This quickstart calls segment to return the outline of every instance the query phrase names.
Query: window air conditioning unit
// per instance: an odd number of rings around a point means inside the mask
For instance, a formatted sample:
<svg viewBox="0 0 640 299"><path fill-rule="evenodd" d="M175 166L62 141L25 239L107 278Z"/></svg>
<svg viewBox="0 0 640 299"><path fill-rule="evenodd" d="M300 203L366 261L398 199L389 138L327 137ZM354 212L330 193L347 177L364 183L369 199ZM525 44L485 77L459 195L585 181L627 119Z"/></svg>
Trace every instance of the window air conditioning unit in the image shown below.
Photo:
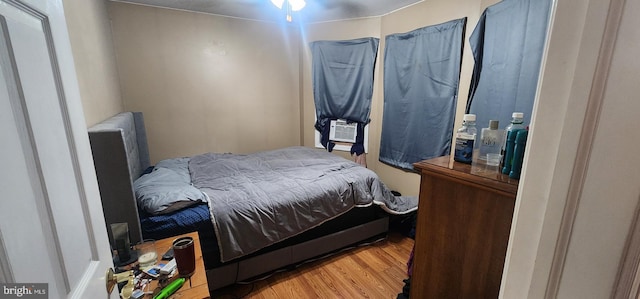
<svg viewBox="0 0 640 299"><path fill-rule="evenodd" d="M331 120L330 124L329 139L334 141L355 143L357 134L357 123L352 123L348 124L345 120Z"/></svg>

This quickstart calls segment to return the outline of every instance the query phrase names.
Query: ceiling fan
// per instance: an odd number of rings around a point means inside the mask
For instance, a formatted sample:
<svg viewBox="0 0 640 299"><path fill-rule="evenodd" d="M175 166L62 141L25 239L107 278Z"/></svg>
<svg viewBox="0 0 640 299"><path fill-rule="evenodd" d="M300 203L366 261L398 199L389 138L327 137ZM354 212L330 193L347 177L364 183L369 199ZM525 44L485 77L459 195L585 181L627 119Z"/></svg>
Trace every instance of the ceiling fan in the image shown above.
<svg viewBox="0 0 640 299"><path fill-rule="evenodd" d="M271 0L271 1L274 5L280 9L283 9L283 5L286 12L286 19L288 22L292 22L292 18L291 13L293 11L299 11L304 8L306 4L305 0Z"/></svg>

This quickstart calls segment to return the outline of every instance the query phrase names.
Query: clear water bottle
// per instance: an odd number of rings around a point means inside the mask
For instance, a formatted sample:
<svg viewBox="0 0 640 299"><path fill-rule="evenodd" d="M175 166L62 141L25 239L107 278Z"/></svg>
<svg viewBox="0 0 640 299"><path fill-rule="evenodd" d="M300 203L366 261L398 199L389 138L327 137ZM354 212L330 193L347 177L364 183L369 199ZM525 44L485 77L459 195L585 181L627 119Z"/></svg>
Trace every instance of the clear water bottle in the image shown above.
<svg viewBox="0 0 640 299"><path fill-rule="evenodd" d="M512 115L512 119L510 123L505 129L502 147L501 146L501 151L502 159L500 164L504 166L505 164L506 148L508 136L509 132L512 131L524 129L526 128L524 124L524 113L520 112L513 112Z"/></svg>
<svg viewBox="0 0 640 299"><path fill-rule="evenodd" d="M512 129L525 129L524 120L524 113L520 112L516 112L512 113L512 119L510 123L506 128L505 130L508 131Z"/></svg>
<svg viewBox="0 0 640 299"><path fill-rule="evenodd" d="M499 125L499 120L490 120L488 127L482 129L479 140L476 142L478 149L474 151L474 163L485 164L491 166L498 166L501 159L501 148L504 142L504 130L498 129Z"/></svg>
<svg viewBox="0 0 640 299"><path fill-rule="evenodd" d="M468 164L472 163L474 143L476 138L477 132L476 123L475 125L476 118L476 114L464 114L463 120L462 127L457 130L454 154L454 160L460 162Z"/></svg>

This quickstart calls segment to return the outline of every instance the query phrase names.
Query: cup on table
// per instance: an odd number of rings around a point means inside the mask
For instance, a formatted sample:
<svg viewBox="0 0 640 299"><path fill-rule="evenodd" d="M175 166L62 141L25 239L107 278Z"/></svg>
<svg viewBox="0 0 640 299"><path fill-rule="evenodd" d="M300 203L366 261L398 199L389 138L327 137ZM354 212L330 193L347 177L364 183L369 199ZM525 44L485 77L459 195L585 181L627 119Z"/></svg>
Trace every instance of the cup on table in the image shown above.
<svg viewBox="0 0 640 299"><path fill-rule="evenodd" d="M180 277L190 277L195 271L195 259L194 238L187 236L181 237L174 240L172 245L174 253L174 257L176 262L176 266L178 270Z"/></svg>
<svg viewBox="0 0 640 299"><path fill-rule="evenodd" d="M144 240L136 246L138 253L138 262L140 268L147 268L152 266L156 264L157 259L157 255L155 245L155 240Z"/></svg>
<svg viewBox="0 0 640 299"><path fill-rule="evenodd" d="M501 155L499 154L494 154L491 153L487 154L487 165L492 166L499 166L500 161L501 159Z"/></svg>

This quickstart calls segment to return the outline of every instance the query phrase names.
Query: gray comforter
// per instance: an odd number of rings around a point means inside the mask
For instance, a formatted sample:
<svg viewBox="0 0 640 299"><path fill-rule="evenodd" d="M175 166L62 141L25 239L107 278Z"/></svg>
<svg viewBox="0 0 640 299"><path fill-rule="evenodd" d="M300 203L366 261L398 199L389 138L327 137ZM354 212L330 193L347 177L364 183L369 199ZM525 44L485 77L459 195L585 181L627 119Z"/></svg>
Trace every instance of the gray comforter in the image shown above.
<svg viewBox="0 0 640 299"><path fill-rule="evenodd" d="M372 171L348 160L324 151L301 147L292 147L283 149L246 155L224 154L209 153L192 157L189 162L192 184L208 196L210 210L220 249L221 261L225 262L248 254L319 225L346 212L352 208L378 204L391 213L406 213L417 209L417 197L394 197L389 190Z"/></svg>

